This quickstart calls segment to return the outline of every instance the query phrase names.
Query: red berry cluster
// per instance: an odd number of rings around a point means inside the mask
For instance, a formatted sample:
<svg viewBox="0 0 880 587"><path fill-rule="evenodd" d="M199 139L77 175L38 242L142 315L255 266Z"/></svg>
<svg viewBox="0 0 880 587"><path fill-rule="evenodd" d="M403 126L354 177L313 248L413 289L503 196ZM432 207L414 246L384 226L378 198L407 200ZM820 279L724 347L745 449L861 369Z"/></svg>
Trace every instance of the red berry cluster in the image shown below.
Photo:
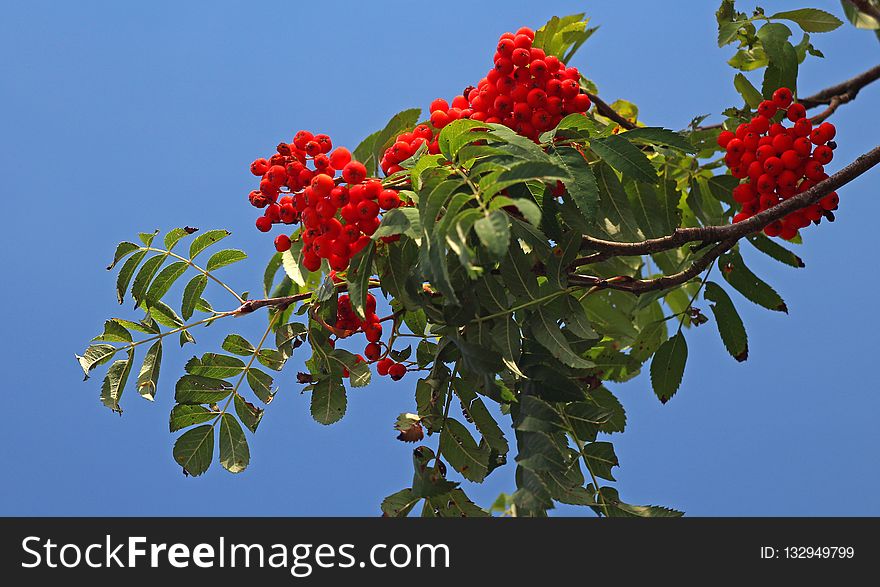
<svg viewBox="0 0 880 587"><path fill-rule="evenodd" d="M301 130L294 137L293 142L279 144L276 152L268 159L259 158L250 165L252 173L261 178L259 189L248 194L251 204L266 211L256 221L256 227L263 232L269 232L275 223L292 224L301 222L304 228L302 233L303 249L302 264L310 271L317 271L325 258L335 271L346 270L351 258L370 243L370 237L380 225L379 212L402 205L397 191L384 189L379 179L367 179L367 170L363 164L353 160L350 151L342 146L333 150L330 137ZM275 238L275 247L280 252L290 250L291 238L283 234ZM334 178L341 169L341 179Z"/></svg>
<svg viewBox="0 0 880 587"><path fill-rule="evenodd" d="M734 177L746 180L733 189L733 197L741 206L741 211L734 216L733 221L740 222L783 201L807 190L828 177L823 167L833 159L835 128L831 123L824 122L814 128L802 104L794 102L791 89L780 88L773 93L772 100L761 101L757 109L757 115L747 123L740 124L734 132L725 130L719 134L718 145L726 149L725 162ZM816 204L793 212L765 227L764 234L790 239L812 222L818 224L824 216L833 221L832 211L838 207L839 197L834 191ZM785 117L794 125L786 128L782 123Z"/></svg>
<svg viewBox="0 0 880 587"><path fill-rule="evenodd" d="M383 330L380 319L376 313L376 299L373 295L368 293L366 297L365 316L363 320L355 313L348 295L344 293L338 297L337 318L334 328L338 337L343 338L350 336L358 332L363 332L368 342L364 350L364 355L368 363L376 363L377 371L382 376L390 375L393 380L399 380L405 375L407 368L404 364L396 362L388 356L390 349L383 354L381 340ZM357 355L360 361L365 360L363 356ZM349 376L346 370L344 376Z"/></svg>
<svg viewBox="0 0 880 587"><path fill-rule="evenodd" d="M381 161L381 166L386 175L402 170L400 163L413 155L425 143L429 153L438 154L437 133L449 123L459 119L467 119L502 124L535 141L541 133L555 127L566 114L584 113L592 106L589 97L580 91L580 73L576 67L568 67L559 59L533 46L535 32L524 26L515 33L505 32L499 39L494 59L494 66L475 87L471 86L449 103L440 97L430 104L430 125L420 125L411 132L403 133L385 153Z"/></svg>

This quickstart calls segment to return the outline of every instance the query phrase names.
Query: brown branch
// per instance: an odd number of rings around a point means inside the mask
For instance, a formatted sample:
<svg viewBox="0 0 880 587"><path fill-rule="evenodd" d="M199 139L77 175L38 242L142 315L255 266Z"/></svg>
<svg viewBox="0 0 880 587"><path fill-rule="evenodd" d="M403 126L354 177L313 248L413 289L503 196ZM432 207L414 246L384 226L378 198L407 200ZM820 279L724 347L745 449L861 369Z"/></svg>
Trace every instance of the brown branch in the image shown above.
<svg viewBox="0 0 880 587"><path fill-rule="evenodd" d="M731 239L738 239L763 229L767 225L782 218L790 213L815 203L827 195L868 171L880 162L880 146L877 146L837 172L808 190L789 199L744 221L731 225L688 228L680 228L670 235L638 242L621 242L602 240L587 236L583 236L582 247L605 255L592 255L578 260L583 264L595 262L609 256L636 256L667 251L695 241L712 242L719 242Z"/></svg>
<svg viewBox="0 0 880 587"><path fill-rule="evenodd" d="M861 12L871 17L880 23L880 8L876 7L873 3L868 0L846 0L851 4L857 8Z"/></svg>
<svg viewBox="0 0 880 587"><path fill-rule="evenodd" d="M635 129L637 125L623 117L619 114L608 104L596 95L589 93L587 94L595 107L597 112L601 115L612 120L627 130Z"/></svg>
<svg viewBox="0 0 880 587"><path fill-rule="evenodd" d="M861 89L880 78L880 64L845 81L824 89L810 96L797 100L808 109L812 109L822 105L829 106L819 114L811 118L812 123L818 123L823 121L836 111L839 106L854 100ZM719 128L723 125L719 123L697 127L697 130L710 130Z"/></svg>
<svg viewBox="0 0 880 587"><path fill-rule="evenodd" d="M651 291L662 290L683 284L696 277L713 263L719 257L735 245L738 240L737 238L730 238L719 243L685 269L677 273L644 280L627 278L623 279L619 278L603 279L591 276L577 275L570 276L570 282L581 285L590 286L597 289L612 289L629 292L638 295Z"/></svg>
<svg viewBox="0 0 880 587"><path fill-rule="evenodd" d="M243 303L238 309L234 310L231 314L238 315L248 314L258 309L269 306L284 310L292 304L310 299L315 293L310 291L297 294L272 298L249 300ZM337 291L343 292L348 290L348 284L345 282L336 284ZM369 289L380 287L379 281L371 280L368 284Z"/></svg>
<svg viewBox="0 0 880 587"><path fill-rule="evenodd" d="M861 89L880 78L880 65L877 65L845 81L830 87L824 89L810 96L798 100L807 108L813 108L822 104L828 104L834 96L841 97L848 94L851 95L850 100L854 98Z"/></svg>

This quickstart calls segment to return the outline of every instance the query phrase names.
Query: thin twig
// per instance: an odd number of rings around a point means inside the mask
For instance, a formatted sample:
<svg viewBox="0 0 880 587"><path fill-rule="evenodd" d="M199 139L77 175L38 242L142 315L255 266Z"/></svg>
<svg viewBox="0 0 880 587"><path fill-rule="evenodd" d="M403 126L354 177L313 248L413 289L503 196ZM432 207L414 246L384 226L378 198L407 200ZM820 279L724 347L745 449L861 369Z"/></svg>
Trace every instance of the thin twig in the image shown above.
<svg viewBox="0 0 880 587"><path fill-rule="evenodd" d="M812 109L822 105L830 106L836 97L838 103L832 108L828 108L818 115L811 118L814 123L820 122L829 117L840 105L853 101L861 89L880 78L880 65L877 65L847 80L824 89L810 96L797 99L805 108ZM721 123L696 127L699 130L710 130L720 128Z"/></svg>

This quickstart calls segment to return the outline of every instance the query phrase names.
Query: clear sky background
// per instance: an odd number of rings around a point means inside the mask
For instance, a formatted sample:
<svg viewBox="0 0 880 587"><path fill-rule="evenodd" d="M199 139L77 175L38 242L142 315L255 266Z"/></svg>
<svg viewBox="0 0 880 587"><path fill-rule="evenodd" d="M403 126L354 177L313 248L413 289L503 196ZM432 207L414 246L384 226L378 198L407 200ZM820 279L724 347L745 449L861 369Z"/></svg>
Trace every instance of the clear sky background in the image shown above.
<svg viewBox="0 0 880 587"><path fill-rule="evenodd" d="M279 379L283 387L251 440L252 464L242 475L229 475L215 462L205 477L185 478L170 455L174 437L166 430L175 382L187 358L216 349L223 326L199 333L199 347L167 348L157 400L151 405L128 388L121 418L98 402L101 375L84 383L74 358L110 315L131 315L115 304L114 276L103 270L117 242L134 238L138 231L187 225L233 230L226 244L249 251L252 259L224 271L236 289L258 291L272 242L253 228L254 212L245 199L254 182L247 165L301 128L330 134L336 143L353 147L397 111L454 95L486 73L498 34L524 25L539 26L552 15L586 11L601 28L572 62L597 83L605 100L625 98L638 103L645 123L681 129L694 116L740 103L726 59L732 51L715 46L714 1L651 2L523 1L451 3L379 2L83 2L6 2L0 22L0 183L5 207L0 232L4 425L0 426L0 515L378 515L381 498L411 483L410 445L397 442L391 427L398 412L413 410L413 375L396 384L384 379L349 394L349 412L341 423L326 428L313 422L295 381L296 359ZM880 515L880 387L875 379L878 345L876 229L880 172L875 170L844 188L837 222L807 229L800 253L808 267L797 271L748 251L753 270L775 285L789 304L790 316L765 311L736 296L750 339L750 359L739 365L726 354L712 323L689 333L690 359L681 391L664 407L655 399L646 375L614 388L628 410L628 432L614 438L622 466L617 474L622 496L632 503L660 503L697 515ZM801 89L810 93L875 65L880 54L876 37L848 26L813 39L828 59L811 59L802 68ZM878 143L880 86L871 86L835 117L839 145L832 171ZM514 487L512 466L465 490L482 506ZM842 15L839 3L829 0L765 1L767 12L812 5ZM264 322L259 318L236 322L239 331L253 338ZM218 308L225 302L222 291L214 291Z"/></svg>

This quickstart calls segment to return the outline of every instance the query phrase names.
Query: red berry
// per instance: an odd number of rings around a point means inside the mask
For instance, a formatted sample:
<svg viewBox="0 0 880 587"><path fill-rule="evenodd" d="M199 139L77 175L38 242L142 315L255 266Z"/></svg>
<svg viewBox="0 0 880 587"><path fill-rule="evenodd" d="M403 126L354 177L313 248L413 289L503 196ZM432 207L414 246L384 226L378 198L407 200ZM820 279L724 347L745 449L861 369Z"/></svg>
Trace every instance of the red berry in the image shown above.
<svg viewBox="0 0 880 587"><path fill-rule="evenodd" d="M287 181L287 172L285 167L280 165L274 165L267 170L266 177L275 187L280 187Z"/></svg>
<svg viewBox="0 0 880 587"><path fill-rule="evenodd" d="M275 248L279 252L283 252L288 251L291 247L291 240L287 235L281 234L276 237L274 241Z"/></svg>
<svg viewBox="0 0 880 587"><path fill-rule="evenodd" d="M263 158L259 158L252 163L250 167L251 172L256 176L261 176L265 174L268 170L269 164L267 160Z"/></svg>
<svg viewBox="0 0 880 587"><path fill-rule="evenodd" d="M299 130L294 137L293 143L296 148L302 151L304 151L307 143L313 139L314 137L312 133L308 131L304 130Z"/></svg>
<svg viewBox="0 0 880 587"><path fill-rule="evenodd" d="M763 117L769 119L776 115L779 107L775 102L768 100L764 100L758 105L757 110L758 114Z"/></svg>
<svg viewBox="0 0 880 587"><path fill-rule="evenodd" d="M400 203L400 199L396 190L386 189L379 194L378 201L379 207L384 210L389 210L398 207Z"/></svg>
<svg viewBox="0 0 880 587"><path fill-rule="evenodd" d="M381 324L377 323L372 323L364 326L364 333L366 337L369 342L377 343L381 339L382 333L382 328Z"/></svg>
<svg viewBox="0 0 880 587"><path fill-rule="evenodd" d="M387 357L385 357L377 362L377 373L382 376L388 375L390 367L396 363L393 360Z"/></svg>
<svg viewBox="0 0 880 587"><path fill-rule="evenodd" d="M788 107L787 116L790 121L795 122L805 117L806 115L806 109L803 105L799 103L795 103Z"/></svg>
<svg viewBox="0 0 880 587"><path fill-rule="evenodd" d="M817 161L823 165L825 165L831 162L833 158L833 150L826 145L817 146L813 152L813 158Z"/></svg>
<svg viewBox="0 0 880 587"><path fill-rule="evenodd" d="M321 258L317 255L313 253L309 254L304 251L302 259L302 263L305 268L310 272L314 272L319 270L321 266Z"/></svg>
<svg viewBox="0 0 880 587"><path fill-rule="evenodd" d="M365 357L371 361L376 361L380 357L381 353L381 346L377 343L372 342L366 345L364 352Z"/></svg>
<svg viewBox="0 0 880 587"><path fill-rule="evenodd" d="M727 130L723 130L719 135L717 140L717 144L722 148L726 148L731 140L735 138L735 134L731 131Z"/></svg>
<svg viewBox="0 0 880 587"><path fill-rule="evenodd" d="M265 216L261 216L256 219L256 228L261 232L267 232L271 230L272 226L272 220Z"/></svg>
<svg viewBox="0 0 880 587"><path fill-rule="evenodd" d="M349 150L344 147L338 147L331 152L329 157L330 165L335 169L342 169L352 160L352 156Z"/></svg>
<svg viewBox="0 0 880 587"><path fill-rule="evenodd" d="M391 365L388 372L392 379L396 381L401 379L407 371L406 366L400 363L396 363Z"/></svg>
<svg viewBox="0 0 880 587"><path fill-rule="evenodd" d="M343 167L342 176L345 181L350 184L360 184L366 179L367 173L366 167L361 163L356 161L352 161Z"/></svg>
<svg viewBox="0 0 880 587"><path fill-rule="evenodd" d="M793 95L790 89L783 87L781 87L774 92L772 96L774 103L780 108L784 108L788 107L792 103Z"/></svg>
<svg viewBox="0 0 880 587"><path fill-rule="evenodd" d="M437 98L431 102L429 110L433 113L435 111L441 111L446 112L449 108L449 104L445 99L441 98Z"/></svg>

